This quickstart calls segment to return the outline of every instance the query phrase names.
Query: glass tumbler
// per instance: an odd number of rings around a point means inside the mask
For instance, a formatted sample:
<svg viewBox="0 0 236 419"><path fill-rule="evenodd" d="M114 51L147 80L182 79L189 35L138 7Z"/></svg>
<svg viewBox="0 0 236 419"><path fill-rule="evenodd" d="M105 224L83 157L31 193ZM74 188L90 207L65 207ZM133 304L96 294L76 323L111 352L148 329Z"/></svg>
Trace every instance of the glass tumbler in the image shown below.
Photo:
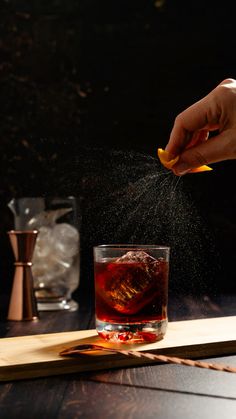
<svg viewBox="0 0 236 419"><path fill-rule="evenodd" d="M168 290L169 260L170 248L166 246L154 245L118 245L101 245L94 247L94 266L95 296L96 328L98 333L103 339L113 342L131 343L154 342L163 338L166 332L168 319L167 314Z"/></svg>

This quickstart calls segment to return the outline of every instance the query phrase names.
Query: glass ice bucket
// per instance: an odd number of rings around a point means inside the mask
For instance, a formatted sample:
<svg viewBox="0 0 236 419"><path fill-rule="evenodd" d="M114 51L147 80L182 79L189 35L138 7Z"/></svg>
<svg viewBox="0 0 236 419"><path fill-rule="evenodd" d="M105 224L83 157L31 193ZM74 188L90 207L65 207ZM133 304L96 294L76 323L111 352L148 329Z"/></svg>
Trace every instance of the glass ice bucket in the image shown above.
<svg viewBox="0 0 236 419"><path fill-rule="evenodd" d="M38 306L38 310L63 310L74 311L78 309L78 304L72 297L72 293L79 287L80 271L80 234L79 236L80 219L78 211L78 200L71 196L66 198L26 197L11 200L8 205L14 215L14 226L15 230L32 230L37 229L39 232L36 243L32 261L32 271L34 288Z"/></svg>

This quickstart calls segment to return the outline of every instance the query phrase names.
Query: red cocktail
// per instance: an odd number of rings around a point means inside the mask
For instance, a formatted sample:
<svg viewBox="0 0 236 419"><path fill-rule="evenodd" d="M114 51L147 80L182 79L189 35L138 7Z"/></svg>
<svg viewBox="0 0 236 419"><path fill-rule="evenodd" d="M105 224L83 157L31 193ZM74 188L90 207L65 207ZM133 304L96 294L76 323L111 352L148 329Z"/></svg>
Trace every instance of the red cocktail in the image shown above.
<svg viewBox="0 0 236 419"><path fill-rule="evenodd" d="M168 273L169 269L169 248L159 246L120 246L99 246L94 249L95 263L94 267L95 271L96 315L96 325L99 335L108 340L119 342L129 342L156 341L164 336L167 324Z"/></svg>

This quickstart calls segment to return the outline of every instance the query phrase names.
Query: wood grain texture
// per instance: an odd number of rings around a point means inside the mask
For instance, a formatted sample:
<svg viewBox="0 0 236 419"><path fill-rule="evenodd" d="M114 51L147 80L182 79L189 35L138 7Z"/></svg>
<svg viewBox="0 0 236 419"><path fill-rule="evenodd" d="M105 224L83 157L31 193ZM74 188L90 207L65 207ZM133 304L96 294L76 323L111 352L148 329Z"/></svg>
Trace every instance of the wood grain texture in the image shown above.
<svg viewBox="0 0 236 419"><path fill-rule="evenodd" d="M138 365L150 364L150 361L145 361L140 359L126 358L120 355L95 351L90 355L79 358L63 358L58 355L60 351L69 347L84 343L91 343L104 344L97 335L96 330L78 331L5 338L0 341L0 380L5 381L62 374L75 372L92 371ZM133 349L166 354L188 358L196 358L234 354L236 353L236 316L215 318L170 322L166 336L163 340L152 344L129 346L129 349ZM109 348L109 343L105 345ZM127 344L122 346L126 348Z"/></svg>
<svg viewBox="0 0 236 419"><path fill-rule="evenodd" d="M175 392L158 389L152 389L141 387L138 388L132 385L114 385L98 382L97 383L77 380L68 389L58 414L58 419L73 419L81 418L92 419L96 417L110 419L176 419L186 418L203 419L209 419L210 417L218 419L230 419L235 417L236 409L235 400L227 400L219 398L210 397L206 395L198 395L175 391Z"/></svg>

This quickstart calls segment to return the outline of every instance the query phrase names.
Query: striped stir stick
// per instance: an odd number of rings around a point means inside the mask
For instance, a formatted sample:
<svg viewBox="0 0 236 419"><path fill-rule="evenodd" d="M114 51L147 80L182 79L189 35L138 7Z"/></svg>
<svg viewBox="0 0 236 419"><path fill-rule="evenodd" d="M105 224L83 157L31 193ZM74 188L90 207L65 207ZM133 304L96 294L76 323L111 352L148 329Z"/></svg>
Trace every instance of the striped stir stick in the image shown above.
<svg viewBox="0 0 236 419"><path fill-rule="evenodd" d="M84 345L79 345L64 350L60 352L60 356L73 356L86 355L87 352L95 350L99 350L104 351L117 353L125 356L130 357L138 358L153 361L158 361L166 363L188 366L193 367L203 368L217 371L221 371L225 372L236 373L236 367L232 367L227 365L215 363L211 363L203 361L197 361L189 359L181 358L177 357L151 353L132 350L122 350L104 347L99 345L91 344L86 344Z"/></svg>

